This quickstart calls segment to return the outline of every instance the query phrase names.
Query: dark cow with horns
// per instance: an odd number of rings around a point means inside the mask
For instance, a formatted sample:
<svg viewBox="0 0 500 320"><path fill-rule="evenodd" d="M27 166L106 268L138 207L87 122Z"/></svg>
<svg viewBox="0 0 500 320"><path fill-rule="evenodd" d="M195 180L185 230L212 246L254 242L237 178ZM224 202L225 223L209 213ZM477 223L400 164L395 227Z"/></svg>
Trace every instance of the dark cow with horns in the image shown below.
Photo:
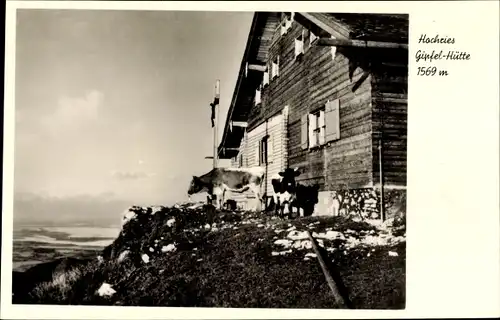
<svg viewBox="0 0 500 320"><path fill-rule="evenodd" d="M287 168L271 179L271 181L273 188L273 198L275 206L275 213L283 218L286 214L289 218L293 211L294 206L301 216L304 215L310 215L313 213L315 204L318 202L318 197L319 185L307 186L296 183L295 178L299 176L300 174L299 170Z"/></svg>
<svg viewBox="0 0 500 320"><path fill-rule="evenodd" d="M218 201L217 205L220 210L224 203L226 191L229 191L241 193L250 189L259 201L259 210L262 203L261 187L263 180L265 169L261 167L251 167L249 168L214 168L209 172L199 177L193 176L188 192L188 196L202 192L208 192L211 196L216 195Z"/></svg>

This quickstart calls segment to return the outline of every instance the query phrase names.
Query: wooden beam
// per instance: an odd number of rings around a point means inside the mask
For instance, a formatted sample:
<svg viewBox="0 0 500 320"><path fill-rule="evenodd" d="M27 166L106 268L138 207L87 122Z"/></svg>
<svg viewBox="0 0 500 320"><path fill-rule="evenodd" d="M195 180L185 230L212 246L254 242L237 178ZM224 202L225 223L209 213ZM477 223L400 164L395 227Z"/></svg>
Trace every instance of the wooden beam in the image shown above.
<svg viewBox="0 0 500 320"><path fill-rule="evenodd" d="M337 25L338 28L336 29L324 22L320 19L317 17L315 13L310 13L300 12L299 14L305 18L311 23L315 25L317 27L336 38L342 39L346 39L348 36L348 30L343 27L344 26Z"/></svg>
<svg viewBox="0 0 500 320"><path fill-rule="evenodd" d="M311 242L312 246L322 270L325 277L335 299L338 304L343 307L347 307L346 302L343 297L340 293L339 289L333 278L328 270L328 268L316 244L316 242L309 231L310 230L306 230L306 234Z"/></svg>
<svg viewBox="0 0 500 320"><path fill-rule="evenodd" d="M329 38L320 38L316 43L316 45L321 46L329 46L352 47L374 48L391 49L403 49L408 50L408 44L389 42L370 41L356 40L333 39Z"/></svg>
<svg viewBox="0 0 500 320"><path fill-rule="evenodd" d="M240 127L245 128L249 125L248 124L247 122L237 121L231 121L231 125L234 127Z"/></svg>
<svg viewBox="0 0 500 320"><path fill-rule="evenodd" d="M267 68L268 67L264 65L250 64L248 66L248 70L252 70L261 72L265 72Z"/></svg>

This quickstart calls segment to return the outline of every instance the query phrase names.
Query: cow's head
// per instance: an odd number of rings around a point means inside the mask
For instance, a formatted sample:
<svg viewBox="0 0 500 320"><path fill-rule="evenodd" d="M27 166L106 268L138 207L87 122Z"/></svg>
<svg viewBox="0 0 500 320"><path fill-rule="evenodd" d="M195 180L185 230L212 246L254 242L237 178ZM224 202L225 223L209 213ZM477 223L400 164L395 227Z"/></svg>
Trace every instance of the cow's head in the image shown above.
<svg viewBox="0 0 500 320"><path fill-rule="evenodd" d="M296 168L294 169L288 168L278 174L283 178L281 182L283 187L285 191L291 192L295 189L296 185L296 183L295 178L300 175L300 171Z"/></svg>
<svg viewBox="0 0 500 320"><path fill-rule="evenodd" d="M199 177L195 176L193 176L188 190L188 194L190 197L193 193L194 194L198 193L203 190L204 186L203 186L202 182Z"/></svg>

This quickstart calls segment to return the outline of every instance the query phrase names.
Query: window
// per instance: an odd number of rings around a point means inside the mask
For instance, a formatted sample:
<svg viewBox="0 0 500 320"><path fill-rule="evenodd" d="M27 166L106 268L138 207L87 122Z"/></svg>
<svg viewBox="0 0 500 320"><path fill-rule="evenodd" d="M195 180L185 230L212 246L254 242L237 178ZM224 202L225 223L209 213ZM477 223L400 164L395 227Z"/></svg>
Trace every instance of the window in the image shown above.
<svg viewBox="0 0 500 320"><path fill-rule="evenodd" d="M243 154L240 153L239 158L239 167L243 167Z"/></svg>
<svg viewBox="0 0 500 320"><path fill-rule="evenodd" d="M319 146L325 143L325 110L323 109L312 113L309 116L309 137L310 147Z"/></svg>
<svg viewBox="0 0 500 320"><path fill-rule="evenodd" d="M301 118L301 148L306 149L324 145L325 144L340 139L340 116L339 109L340 111L339 99L331 101L327 101L322 109L309 113L303 114Z"/></svg>
<svg viewBox="0 0 500 320"><path fill-rule="evenodd" d="M256 89L254 103L256 104L254 105L259 105L261 102L261 86L259 85L260 86Z"/></svg>
<svg viewBox="0 0 500 320"><path fill-rule="evenodd" d="M260 148L259 165L266 164L267 164L268 148L268 136L267 136L263 138L260 143Z"/></svg>
<svg viewBox="0 0 500 320"><path fill-rule="evenodd" d="M318 38L311 30L304 29L303 32L304 45L305 49L310 49Z"/></svg>
<svg viewBox="0 0 500 320"><path fill-rule="evenodd" d="M272 63L271 74L272 79L273 79L279 76L279 56L277 56L273 61Z"/></svg>
<svg viewBox="0 0 500 320"><path fill-rule="evenodd" d="M304 37L303 32L300 36L295 39L295 57L297 58L303 54L304 52Z"/></svg>
<svg viewBox="0 0 500 320"><path fill-rule="evenodd" d="M284 35L291 29L294 18L294 12L287 12L282 15L281 24L280 29L281 27L281 31L280 32L282 37Z"/></svg>

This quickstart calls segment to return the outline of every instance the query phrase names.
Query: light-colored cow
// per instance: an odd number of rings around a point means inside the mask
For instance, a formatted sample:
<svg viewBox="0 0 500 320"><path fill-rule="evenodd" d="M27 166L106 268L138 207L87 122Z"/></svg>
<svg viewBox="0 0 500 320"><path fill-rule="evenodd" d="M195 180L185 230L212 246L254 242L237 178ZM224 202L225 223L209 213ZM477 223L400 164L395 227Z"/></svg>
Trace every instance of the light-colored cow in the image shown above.
<svg viewBox="0 0 500 320"><path fill-rule="evenodd" d="M188 192L189 197L190 195L202 192L208 192L211 196L215 195L218 201L216 206L220 209L223 205L226 191L236 192L240 193L251 190L259 201L259 206L258 210L260 210L262 205L262 199L261 188L264 178L265 168L261 167L251 167L249 168L216 168L201 176L193 176Z"/></svg>

